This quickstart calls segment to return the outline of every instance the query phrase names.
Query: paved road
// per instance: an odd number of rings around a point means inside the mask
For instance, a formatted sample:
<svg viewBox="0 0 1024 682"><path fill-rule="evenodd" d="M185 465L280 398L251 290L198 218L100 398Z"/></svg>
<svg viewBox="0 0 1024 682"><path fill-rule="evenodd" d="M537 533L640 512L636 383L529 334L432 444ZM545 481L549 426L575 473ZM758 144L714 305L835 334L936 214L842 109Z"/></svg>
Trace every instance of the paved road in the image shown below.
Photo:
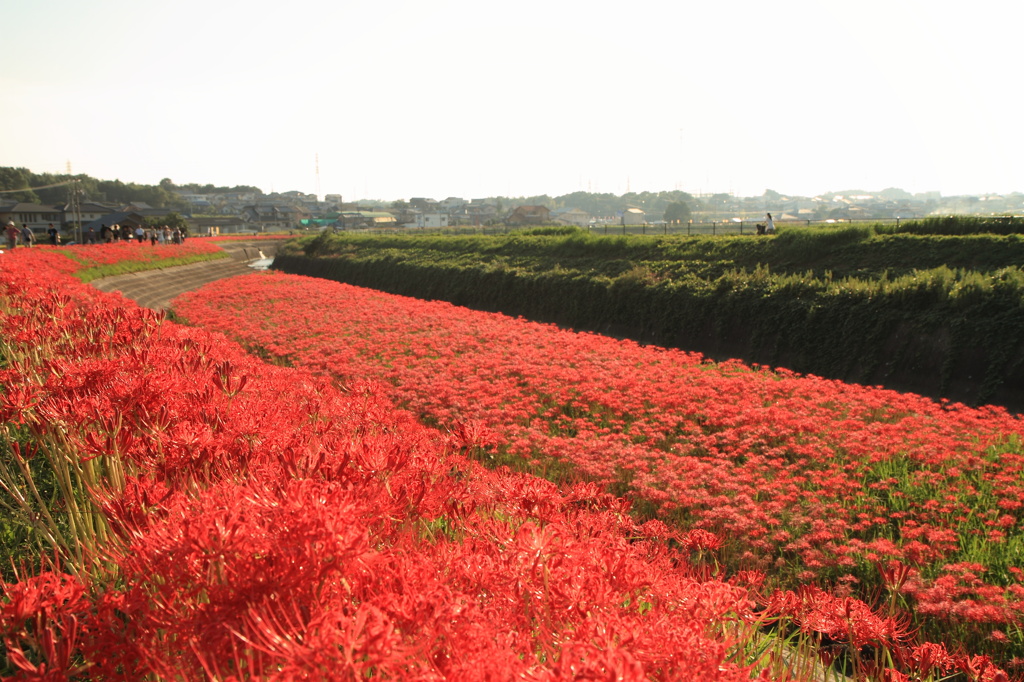
<svg viewBox="0 0 1024 682"><path fill-rule="evenodd" d="M157 310L167 310L171 300L179 294L199 288L208 283L218 279L254 272L249 264L264 255L269 258L276 254L277 242L273 241L227 242L220 244L229 254L228 258L163 269L145 271L95 280L91 283L100 290L110 292L116 291L145 307Z"/></svg>

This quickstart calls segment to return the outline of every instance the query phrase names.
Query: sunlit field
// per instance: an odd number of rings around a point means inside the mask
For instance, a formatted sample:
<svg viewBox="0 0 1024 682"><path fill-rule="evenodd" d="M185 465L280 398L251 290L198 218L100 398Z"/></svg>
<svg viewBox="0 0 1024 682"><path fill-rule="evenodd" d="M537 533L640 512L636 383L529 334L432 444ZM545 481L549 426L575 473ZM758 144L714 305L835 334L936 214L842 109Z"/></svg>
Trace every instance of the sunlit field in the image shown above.
<svg viewBox="0 0 1024 682"><path fill-rule="evenodd" d="M257 273L213 284L175 304L187 327L81 283L73 274L86 266L57 249L22 249L0 255L0 499L4 503L2 631L7 679L30 679L819 680L847 675L870 680L1006 680L1020 643L1016 526L1020 504L1018 419L998 409L975 409L701 358L306 278Z"/></svg>
<svg viewBox="0 0 1024 682"><path fill-rule="evenodd" d="M975 409L874 388L747 367L737 363L711 364L697 356L470 310L308 278L271 274L260 278L223 281L177 300L176 309L183 318L228 333L267 358L314 370L345 385L352 380L378 379L395 402L427 423L465 438L479 461L511 465L560 483L591 482L628 499L641 517L658 519L676 530L706 529L722 540L716 559L729 575L757 575L763 598L812 583L838 596L855 595L919 631L954 646L965 644L1010 658L1017 654L1022 590L1017 527L1022 496L1020 420L998 408Z"/></svg>

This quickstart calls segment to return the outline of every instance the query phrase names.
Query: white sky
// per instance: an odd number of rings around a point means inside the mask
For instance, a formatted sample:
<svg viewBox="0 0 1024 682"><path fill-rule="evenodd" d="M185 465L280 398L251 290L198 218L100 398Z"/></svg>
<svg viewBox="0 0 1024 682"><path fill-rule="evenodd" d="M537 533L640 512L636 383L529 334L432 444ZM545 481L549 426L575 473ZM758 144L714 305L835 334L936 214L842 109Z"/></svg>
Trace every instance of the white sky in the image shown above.
<svg viewBox="0 0 1024 682"><path fill-rule="evenodd" d="M759 195L769 188L789 195L893 187L948 195L1024 191L1024 142L1021 38L1024 3L1001 0L721 0L687 1L525 0L504 4L486 0L176 0L13 0L0 7L4 36L0 58L0 166L26 167L36 172L81 172L97 178L154 184L161 180L314 192L327 193L342 193L346 199L549 194L672 190Z"/></svg>

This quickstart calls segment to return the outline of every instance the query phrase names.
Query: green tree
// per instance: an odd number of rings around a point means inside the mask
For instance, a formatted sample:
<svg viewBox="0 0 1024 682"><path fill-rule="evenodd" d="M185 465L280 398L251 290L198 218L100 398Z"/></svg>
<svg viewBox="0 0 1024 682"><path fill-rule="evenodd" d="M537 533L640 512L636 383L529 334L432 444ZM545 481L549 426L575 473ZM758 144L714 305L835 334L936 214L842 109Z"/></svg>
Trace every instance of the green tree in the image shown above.
<svg viewBox="0 0 1024 682"><path fill-rule="evenodd" d="M69 199L69 186L65 184L71 180L72 176L61 174L44 173L40 174L30 173L29 181L31 186L39 188L36 193L39 198L38 203L45 205L64 205Z"/></svg>
<svg viewBox="0 0 1024 682"><path fill-rule="evenodd" d="M692 215L690 207L686 202L680 201L670 203L666 208L664 215L664 221L671 223L680 223L689 221Z"/></svg>
<svg viewBox="0 0 1024 682"><path fill-rule="evenodd" d="M146 203L155 208L166 208L175 207L175 203L179 201L177 195L167 189L163 186L139 185L132 183L128 187L132 197L131 201L140 201Z"/></svg>
<svg viewBox="0 0 1024 682"><path fill-rule="evenodd" d="M0 203L22 202L27 203L39 203L39 197L30 188L31 173L27 169L8 167L0 167L0 190L4 191L0 196ZM25 190L21 192L12 192L8 190Z"/></svg>

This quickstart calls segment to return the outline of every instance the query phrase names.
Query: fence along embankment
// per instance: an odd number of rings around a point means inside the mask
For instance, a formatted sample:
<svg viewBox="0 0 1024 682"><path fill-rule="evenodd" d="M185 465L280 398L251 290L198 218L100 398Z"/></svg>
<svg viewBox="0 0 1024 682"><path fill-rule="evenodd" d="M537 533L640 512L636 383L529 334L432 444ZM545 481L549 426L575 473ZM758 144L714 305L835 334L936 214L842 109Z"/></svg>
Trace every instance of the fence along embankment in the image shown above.
<svg viewBox="0 0 1024 682"><path fill-rule="evenodd" d="M774 237L603 237L570 230L534 230L499 236L359 235L322 235L293 242L279 252L273 269L496 312L703 353L713 359L733 358L851 382L882 386L970 404L997 403L1014 410L1024 409L1024 274L1024 237L1018 234L959 234L939 224L947 232L935 234L909 222L899 231L890 226L790 229Z"/></svg>

